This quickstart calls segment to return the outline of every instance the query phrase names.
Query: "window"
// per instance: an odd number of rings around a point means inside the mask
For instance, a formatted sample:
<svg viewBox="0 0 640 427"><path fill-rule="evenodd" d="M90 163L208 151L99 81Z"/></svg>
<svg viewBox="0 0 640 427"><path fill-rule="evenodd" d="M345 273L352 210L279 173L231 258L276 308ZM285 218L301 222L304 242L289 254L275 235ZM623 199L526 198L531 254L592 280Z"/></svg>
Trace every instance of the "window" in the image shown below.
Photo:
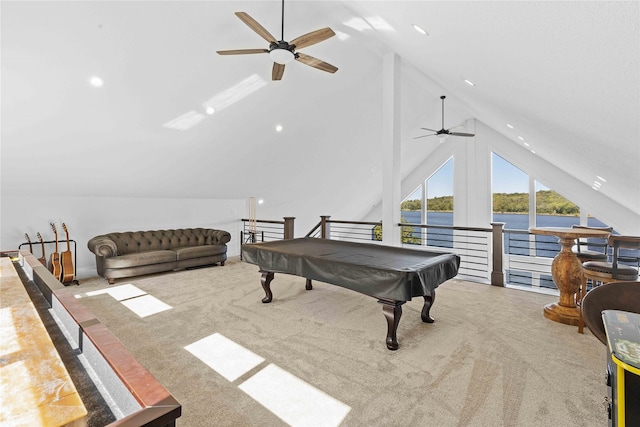
<svg viewBox="0 0 640 427"><path fill-rule="evenodd" d="M505 229L529 229L529 224L528 214L529 210L529 179L528 175L495 153L492 153L492 191L493 221L505 223Z"/></svg>
<svg viewBox="0 0 640 427"><path fill-rule="evenodd" d="M453 172L454 160L451 158L427 179L424 184L415 189L401 204L401 221L405 223L453 226ZM425 236L425 229L417 227L404 227L402 231L402 242L406 244L427 245L443 247L452 247L452 230L428 229Z"/></svg>

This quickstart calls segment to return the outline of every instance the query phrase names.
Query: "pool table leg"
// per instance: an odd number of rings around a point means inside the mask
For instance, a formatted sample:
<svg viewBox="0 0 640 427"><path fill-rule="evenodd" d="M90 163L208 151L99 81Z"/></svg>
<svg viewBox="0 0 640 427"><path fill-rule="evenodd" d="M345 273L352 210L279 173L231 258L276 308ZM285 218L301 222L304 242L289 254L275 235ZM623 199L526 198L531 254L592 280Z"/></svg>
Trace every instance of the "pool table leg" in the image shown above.
<svg viewBox="0 0 640 427"><path fill-rule="evenodd" d="M435 320L430 316L430 310L435 300L435 290L431 291L431 295L427 295L423 296L424 302L423 308L421 314L422 321L428 323L434 323Z"/></svg>
<svg viewBox="0 0 640 427"><path fill-rule="evenodd" d="M397 329L402 313L402 305L405 301L385 300L378 300L378 302L382 304L383 313L387 321L388 328L386 340L386 345L389 350L398 350L398 343L396 335Z"/></svg>
<svg viewBox="0 0 640 427"><path fill-rule="evenodd" d="M261 271L261 284L265 292L266 296L262 300L263 303L270 303L272 300L272 293L270 288L270 284L274 277L274 273L266 271Z"/></svg>

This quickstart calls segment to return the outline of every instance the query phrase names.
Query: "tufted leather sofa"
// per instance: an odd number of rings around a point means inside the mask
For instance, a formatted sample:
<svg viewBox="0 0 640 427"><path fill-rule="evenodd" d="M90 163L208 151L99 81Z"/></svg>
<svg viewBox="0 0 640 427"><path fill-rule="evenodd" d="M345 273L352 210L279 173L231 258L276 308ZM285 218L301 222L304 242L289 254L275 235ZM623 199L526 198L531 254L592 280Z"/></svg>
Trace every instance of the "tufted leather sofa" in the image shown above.
<svg viewBox="0 0 640 427"><path fill-rule="evenodd" d="M227 231L212 229L196 228L180 229L128 232L116 232L94 237L88 241L88 249L96 255L97 273L102 277L106 278L110 284L114 283L115 279L219 263L223 266L227 256L227 248L226 243L230 241L231 235Z"/></svg>

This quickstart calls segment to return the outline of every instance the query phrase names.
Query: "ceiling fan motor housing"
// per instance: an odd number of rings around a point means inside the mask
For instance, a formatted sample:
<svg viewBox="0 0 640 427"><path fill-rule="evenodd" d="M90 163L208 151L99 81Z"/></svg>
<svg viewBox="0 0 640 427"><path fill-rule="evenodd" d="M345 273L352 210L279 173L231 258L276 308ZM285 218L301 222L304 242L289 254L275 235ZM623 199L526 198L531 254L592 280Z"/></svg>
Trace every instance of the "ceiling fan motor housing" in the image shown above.
<svg viewBox="0 0 640 427"><path fill-rule="evenodd" d="M275 42L271 42L269 48L269 55L274 62L281 64L286 64L295 59L296 55L294 50L294 46L285 41L281 41Z"/></svg>

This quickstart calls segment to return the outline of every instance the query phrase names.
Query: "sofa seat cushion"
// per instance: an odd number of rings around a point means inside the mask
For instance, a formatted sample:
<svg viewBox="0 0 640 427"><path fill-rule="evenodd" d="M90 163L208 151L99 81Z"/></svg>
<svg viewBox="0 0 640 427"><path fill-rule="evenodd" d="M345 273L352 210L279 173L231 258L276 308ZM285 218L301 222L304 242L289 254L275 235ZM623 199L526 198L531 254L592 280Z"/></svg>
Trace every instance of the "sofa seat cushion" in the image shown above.
<svg viewBox="0 0 640 427"><path fill-rule="evenodd" d="M176 252L169 250L159 250L155 251L143 252L106 258L104 260L104 267L110 269L135 267L145 265L149 265L158 264L176 261Z"/></svg>
<svg viewBox="0 0 640 427"><path fill-rule="evenodd" d="M227 245L204 245L202 246L183 247L174 249L177 256L177 261L189 259L214 256L218 255L225 254L227 250Z"/></svg>

